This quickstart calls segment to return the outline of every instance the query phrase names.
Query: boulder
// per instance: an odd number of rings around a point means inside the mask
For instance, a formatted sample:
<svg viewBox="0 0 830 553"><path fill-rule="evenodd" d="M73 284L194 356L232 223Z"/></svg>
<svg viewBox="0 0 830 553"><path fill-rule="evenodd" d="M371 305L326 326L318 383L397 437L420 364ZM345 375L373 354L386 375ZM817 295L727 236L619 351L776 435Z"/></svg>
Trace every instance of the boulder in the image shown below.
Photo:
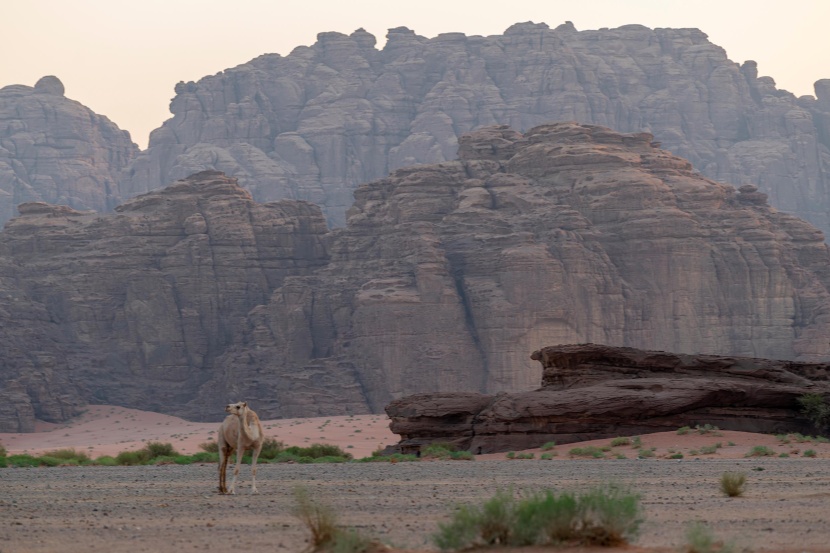
<svg viewBox="0 0 830 553"><path fill-rule="evenodd" d="M413 452L432 442L446 442L477 453L488 453L535 448L551 441L561 444L581 441L675 430L684 426L711 425L720 429L767 433L816 432L811 422L802 415L798 399L806 394L819 394L830 402L830 363L803 363L743 357L680 354L592 344L547 346L530 355L543 367L542 388L517 394L478 395L460 394L419 394L393 401L386 408L393 432L402 437L393 450Z"/></svg>

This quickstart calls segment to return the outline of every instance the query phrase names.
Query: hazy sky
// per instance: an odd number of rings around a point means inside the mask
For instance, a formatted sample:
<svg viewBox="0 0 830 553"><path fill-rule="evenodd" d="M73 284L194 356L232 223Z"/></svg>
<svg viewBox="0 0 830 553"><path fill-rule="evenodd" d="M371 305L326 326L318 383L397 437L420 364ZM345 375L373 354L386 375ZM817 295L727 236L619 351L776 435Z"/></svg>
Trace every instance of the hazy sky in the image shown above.
<svg viewBox="0 0 830 553"><path fill-rule="evenodd" d="M830 0L535 0L531 1L455 0L374 1L370 0L100 0L1 0L3 52L0 56L0 88L9 84L33 85L43 75L56 75L64 84L67 96L112 119L120 128L130 131L134 141L145 149L149 132L171 116L168 107L176 83L200 78L246 62L263 53L287 54L296 46L313 44L319 31L351 32L361 27L375 35L381 48L388 28L405 26L426 37L457 31L470 35L498 35L515 22L544 22L553 27L570 19L579 31L636 23L651 27L697 27L706 33L711 41L725 49L729 58L739 63L751 59L758 62L759 74L773 77L779 87L799 95L814 94L813 83L820 78L830 78L830 45L826 29L830 19Z"/></svg>

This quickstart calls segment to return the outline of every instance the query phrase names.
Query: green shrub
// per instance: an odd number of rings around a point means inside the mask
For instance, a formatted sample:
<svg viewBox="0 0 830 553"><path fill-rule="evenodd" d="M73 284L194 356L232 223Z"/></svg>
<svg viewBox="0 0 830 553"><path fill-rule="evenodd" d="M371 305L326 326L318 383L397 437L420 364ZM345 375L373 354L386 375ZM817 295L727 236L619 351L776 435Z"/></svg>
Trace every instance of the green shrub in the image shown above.
<svg viewBox="0 0 830 553"><path fill-rule="evenodd" d="M512 451L506 453L506 458L509 459L514 459L516 455L516 453Z"/></svg>
<svg viewBox="0 0 830 553"><path fill-rule="evenodd" d="M111 456L101 456L97 458L92 462L96 465L105 466L116 466L119 464L116 459Z"/></svg>
<svg viewBox="0 0 830 553"><path fill-rule="evenodd" d="M635 449L638 449L642 447L642 441L640 436L636 436L632 438L631 446Z"/></svg>
<svg viewBox="0 0 830 553"><path fill-rule="evenodd" d="M553 458L553 454L551 453L542 453L540 457L541 460L550 460Z"/></svg>
<svg viewBox="0 0 830 553"><path fill-rule="evenodd" d="M628 437L617 437L612 440L610 446L615 447L622 446L631 444L631 439Z"/></svg>
<svg viewBox="0 0 830 553"><path fill-rule="evenodd" d="M729 497L736 497L741 496L744 492L747 478L745 473L739 472L725 472L721 475L720 482L720 488L723 493Z"/></svg>
<svg viewBox="0 0 830 553"><path fill-rule="evenodd" d="M684 457L685 456L681 453L676 453L669 456L670 459L683 459Z"/></svg>
<svg viewBox="0 0 830 553"><path fill-rule="evenodd" d="M266 438L263 442L263 446L260 453L260 457L264 459L274 459L278 455L285 450L285 444L272 438Z"/></svg>
<svg viewBox="0 0 830 553"><path fill-rule="evenodd" d="M692 429L688 426L683 426L677 430L677 434L680 435L684 435L688 434L691 430Z"/></svg>
<svg viewBox="0 0 830 553"><path fill-rule="evenodd" d="M350 461L346 458L341 456L324 456L322 457L312 458L312 463L318 464L319 463L343 463Z"/></svg>
<svg viewBox="0 0 830 553"><path fill-rule="evenodd" d="M638 457L641 458L650 458L655 457L655 454L653 450L647 449L640 449L638 452Z"/></svg>
<svg viewBox="0 0 830 553"><path fill-rule="evenodd" d="M203 463L208 462L210 463L219 461L219 457L218 452L214 452L202 451L191 455L192 462L199 462Z"/></svg>
<svg viewBox="0 0 830 553"><path fill-rule="evenodd" d="M605 456L603 452L600 448L594 446L587 446L583 447L572 448L569 452L569 455L576 457L581 457L604 458Z"/></svg>
<svg viewBox="0 0 830 553"><path fill-rule="evenodd" d="M710 446L702 446L700 449L700 453L703 454L712 454L716 453L718 449L722 447L722 444L719 442Z"/></svg>
<svg viewBox="0 0 830 553"><path fill-rule="evenodd" d="M515 459L524 460L534 459L536 454L532 453L520 453L515 456Z"/></svg>
<svg viewBox="0 0 830 553"><path fill-rule="evenodd" d="M712 434L717 436L720 435L718 427L710 424L705 424L703 425L696 425L695 429L699 434L703 435L708 434Z"/></svg>
<svg viewBox="0 0 830 553"><path fill-rule="evenodd" d="M30 455L26 454L19 454L17 455L6 456L6 460L8 465L14 467L33 467L40 466L40 461L36 458Z"/></svg>
<svg viewBox="0 0 830 553"><path fill-rule="evenodd" d="M132 466L145 464L149 459L145 450L139 450L135 451L126 451L118 453L115 458L117 464L119 465Z"/></svg>
<svg viewBox="0 0 830 553"><path fill-rule="evenodd" d="M746 457L771 456L773 456L775 453L772 449L767 446L753 446L750 450L745 456Z"/></svg>
<svg viewBox="0 0 830 553"><path fill-rule="evenodd" d="M146 451L149 459L153 459L157 457L174 457L178 455L178 453L170 443L153 442L148 442L143 449Z"/></svg>
<svg viewBox="0 0 830 553"><path fill-rule="evenodd" d="M556 445L556 441L548 441L542 445L540 449L543 451L549 451L553 449Z"/></svg>
<svg viewBox="0 0 830 553"><path fill-rule="evenodd" d="M366 553L375 547L377 542L366 537L353 528L341 528L337 523L337 518L332 508L310 498L307 489L298 486L294 491L295 505L292 509L292 514L302 522L310 534L310 551L324 551L332 553Z"/></svg>
<svg viewBox="0 0 830 553"><path fill-rule="evenodd" d="M696 522L690 525L687 530L686 535L687 545L686 543L685 553L732 553L737 550L733 542L726 542L716 539L712 531L704 523Z"/></svg>
<svg viewBox="0 0 830 553"><path fill-rule="evenodd" d="M813 393L802 396L796 399L801 406L801 413L810 421L820 433L830 428L830 406L825 401L824 397L820 394Z"/></svg>
<svg viewBox="0 0 830 553"><path fill-rule="evenodd" d="M516 547L535 545L554 545L566 542L576 542L588 545L623 545L635 536L642 521L638 496L613 485L604 485L580 494L566 492L558 494L550 490L532 494L519 500L510 492L501 491L480 506L458 506L450 523L440 523L438 532L433 535L433 541L442 551L459 550L473 547L498 545Z"/></svg>
<svg viewBox="0 0 830 553"><path fill-rule="evenodd" d="M814 458L817 454L815 450L811 449L804 451L804 457Z"/></svg>
<svg viewBox="0 0 830 553"><path fill-rule="evenodd" d="M88 463L92 459L85 453L76 451L73 447L68 449L60 449L46 452L44 455L57 459L68 461L75 461L76 464Z"/></svg>
<svg viewBox="0 0 830 553"><path fill-rule="evenodd" d="M7 451L4 446L0 442L0 458L5 458L7 455Z"/></svg>
<svg viewBox="0 0 830 553"><path fill-rule="evenodd" d="M388 462L392 463L403 462L415 462L420 461L420 458L415 455L395 453L387 456L372 456L359 459L356 462Z"/></svg>
<svg viewBox="0 0 830 553"><path fill-rule="evenodd" d="M199 443L199 447L203 452L210 453L218 453L219 449L219 444L215 441L211 441L207 442Z"/></svg>
<svg viewBox="0 0 830 553"><path fill-rule="evenodd" d="M472 453L468 451L455 451L450 453L450 459L455 460L474 460L474 457Z"/></svg>
<svg viewBox="0 0 830 553"><path fill-rule="evenodd" d="M433 443L428 445L421 450L421 458L448 459L452 453L456 450L455 446L445 443Z"/></svg>
<svg viewBox="0 0 830 553"><path fill-rule="evenodd" d="M779 458L788 458L791 456L787 453L783 453L783 452L778 455Z"/></svg>

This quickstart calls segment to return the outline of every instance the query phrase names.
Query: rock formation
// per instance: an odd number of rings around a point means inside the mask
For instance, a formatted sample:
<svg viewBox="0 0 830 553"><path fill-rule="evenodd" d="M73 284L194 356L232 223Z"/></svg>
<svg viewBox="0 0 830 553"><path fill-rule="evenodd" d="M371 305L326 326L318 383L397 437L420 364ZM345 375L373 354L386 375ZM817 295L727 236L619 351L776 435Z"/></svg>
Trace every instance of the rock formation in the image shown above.
<svg viewBox="0 0 830 553"><path fill-rule="evenodd" d="M64 85L55 76L45 76L33 86L13 85L0 89L0 225L15 215L17 206L22 203L36 201L67 205L76 209L111 210L121 199L118 186L120 172L135 158L139 151L127 132L121 130L105 117L94 113L79 103L64 97Z"/></svg>
<svg viewBox="0 0 830 553"><path fill-rule="evenodd" d="M605 126L621 132L650 132L668 150L688 160L707 177L739 186L749 184L768 194L772 205L810 221L827 233L830 221L830 79L816 82L816 96L797 97L776 87L772 78L759 75L755 61L737 64L697 29L651 29L638 25L579 32L569 23L551 29L545 24L521 23L509 27L504 34L486 37L447 33L429 40L404 27L389 30L385 47L377 50L375 37L361 29L351 34L321 33L315 45L298 47L287 56L269 54L195 82L178 83L170 108L174 116L151 134L149 149L135 160L122 183L124 197L142 193L202 169L217 169L237 177L259 202L283 198L306 199L322 206L331 224L343 226L354 188L400 167L454 160L459 136L484 125L507 124L519 130L554 121L572 120Z"/></svg>
<svg viewBox="0 0 830 553"><path fill-rule="evenodd" d="M533 391L514 394L421 394L394 400L385 410L392 420L391 429L402 438L396 449L408 452L418 450L422 445L437 441L453 443L463 449L485 453L534 448L550 441L561 443L675 430L681 427L710 424L721 429L771 433L813 432L812 423L801 415L798 398L806 394L821 394L830 402L830 363L801 363L752 358L678 354L589 344L545 347L530 356L543 366L542 387Z"/></svg>
<svg viewBox="0 0 830 553"><path fill-rule="evenodd" d="M380 412L391 400L419 393L490 393L527 391L538 387L539 369L526 355L544 344L591 342L673 351L819 361L826 359L830 322L830 255L820 230L766 205L764 194L752 186L733 188L701 177L688 162L659 148L648 133L621 133L590 125L562 123L539 126L523 134L502 126L484 128L461 138L458 161L404 168L357 189L346 227L328 231L320 207L295 199L258 205L234 180L216 172L201 173L124 203L110 216L35 203L25 204L0 236L0 330L21 337L37 335L37 344L20 343L27 361L67 380L50 388L68 395L63 401L89 401L152 409L197 420L217 414L228 401L251 400L262 418ZM0 366L0 382L16 382L15 397L33 397L19 370ZM33 333L17 327L4 315L29 303Z"/></svg>

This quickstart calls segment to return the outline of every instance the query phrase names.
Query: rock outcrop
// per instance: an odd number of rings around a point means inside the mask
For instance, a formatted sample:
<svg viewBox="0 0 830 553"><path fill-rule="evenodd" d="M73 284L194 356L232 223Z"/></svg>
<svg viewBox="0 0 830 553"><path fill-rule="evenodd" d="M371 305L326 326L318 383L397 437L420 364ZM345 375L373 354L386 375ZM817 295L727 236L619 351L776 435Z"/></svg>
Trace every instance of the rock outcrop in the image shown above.
<svg viewBox="0 0 830 553"><path fill-rule="evenodd" d="M816 97L800 97L776 88L772 78L759 75L755 61L737 64L697 29L651 29L638 25L579 32L569 22L552 29L545 24L523 23L512 26L501 35L482 37L447 32L429 40L404 27L389 30L385 47L377 50L375 37L361 29L351 34L321 33L315 45L297 48L287 56L269 54L195 82L178 83L170 108L174 116L151 134L149 149L133 162L121 185L126 198L204 169L217 169L237 177L259 202L283 198L305 199L323 206L330 223L342 227L355 188L396 168L454 160L458 137L484 125L507 124L519 131L553 121L573 120L605 126L621 132L650 132L670 152L687 159L707 177L739 186L749 184L768 194L772 205L810 221L827 233L830 223L830 78L816 82Z"/></svg>
<svg viewBox="0 0 830 553"><path fill-rule="evenodd" d="M701 177L687 161L659 148L648 133L618 133L599 126L561 123L537 127L523 134L502 126L488 127L461 138L458 161L406 168L357 189L346 227L328 231L320 208L294 199L258 205L232 178L213 172L201 173L125 203L109 216L35 203L25 204L0 236L0 266L6 275L0 308L10 311L29 302L39 344L30 348L53 362L52 373L68 379L60 388L75 399L151 409L199 420L222 418L222 404L242 398L254 402L261 417L308 416L381 411L392 400L413 394L522 392L538 388L539 366L526 355L543 344L593 342L671 351L824 361L830 330L830 256L820 230L766 205L763 194L751 186L736 189ZM14 328L0 309L0 330Z"/></svg>
<svg viewBox="0 0 830 553"><path fill-rule="evenodd" d="M64 96L64 87L60 80L52 75L40 79L34 86L12 85L0 89L0 226L15 215L17 206L22 203L37 201L67 205L75 209L104 211L110 210L121 201L118 185L121 171L135 158L139 151L127 132L121 130L105 117L94 113L83 105Z"/></svg>
<svg viewBox="0 0 830 553"><path fill-rule="evenodd" d="M684 426L713 425L721 429L771 433L815 432L811 422L802 415L798 399L806 394L820 394L830 401L830 363L801 363L752 358L678 354L589 344L545 347L530 356L543 366L542 387L533 391L515 394L421 394L395 400L385 410L392 420L391 429L403 438L395 448L406 452L417 451L424 445L436 441L453 443L463 449L484 453L534 448L550 441L562 443L674 430Z"/></svg>

